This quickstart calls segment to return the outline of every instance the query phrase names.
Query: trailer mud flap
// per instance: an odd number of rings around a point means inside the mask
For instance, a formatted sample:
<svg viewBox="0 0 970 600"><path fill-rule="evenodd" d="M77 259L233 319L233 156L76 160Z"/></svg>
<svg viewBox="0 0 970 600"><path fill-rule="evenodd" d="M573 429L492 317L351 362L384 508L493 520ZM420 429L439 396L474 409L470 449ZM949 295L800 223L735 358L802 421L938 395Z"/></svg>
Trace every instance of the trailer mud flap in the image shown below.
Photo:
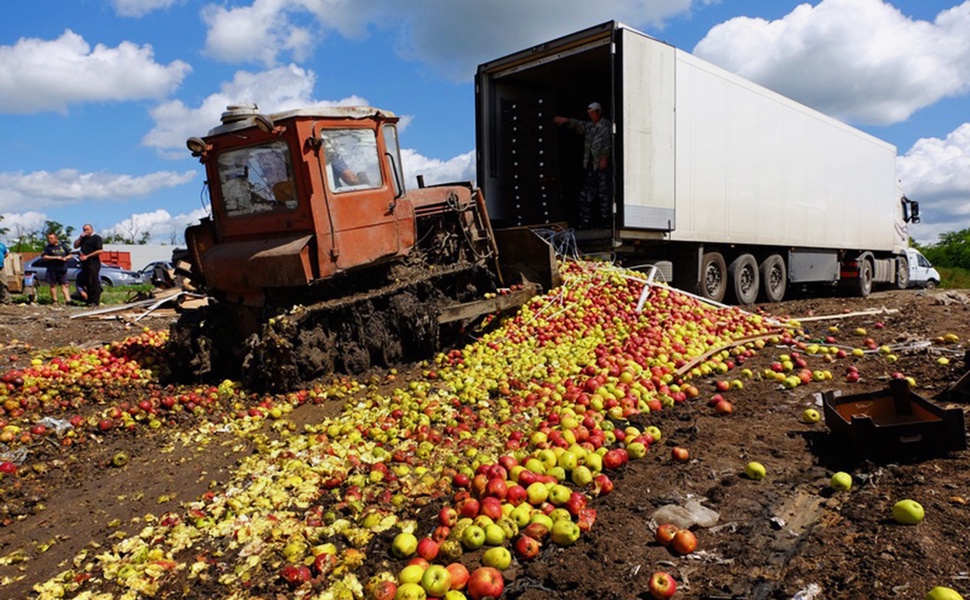
<svg viewBox="0 0 970 600"><path fill-rule="evenodd" d="M245 297L260 296L263 288L301 287L312 281L313 276L309 254L310 235L299 235L272 239L222 243L209 249L202 258L204 271L209 285L216 289L235 292Z"/></svg>

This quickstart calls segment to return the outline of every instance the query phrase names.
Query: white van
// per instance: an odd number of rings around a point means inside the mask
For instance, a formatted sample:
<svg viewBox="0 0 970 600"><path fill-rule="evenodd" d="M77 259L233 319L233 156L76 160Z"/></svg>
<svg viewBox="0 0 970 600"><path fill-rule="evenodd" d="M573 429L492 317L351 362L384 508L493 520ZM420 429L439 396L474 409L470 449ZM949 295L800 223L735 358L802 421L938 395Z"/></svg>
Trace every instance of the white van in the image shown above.
<svg viewBox="0 0 970 600"><path fill-rule="evenodd" d="M909 247L906 251L909 267L909 280L908 287L921 287L929 289L933 289L939 285L941 278L939 273L925 257L918 250Z"/></svg>

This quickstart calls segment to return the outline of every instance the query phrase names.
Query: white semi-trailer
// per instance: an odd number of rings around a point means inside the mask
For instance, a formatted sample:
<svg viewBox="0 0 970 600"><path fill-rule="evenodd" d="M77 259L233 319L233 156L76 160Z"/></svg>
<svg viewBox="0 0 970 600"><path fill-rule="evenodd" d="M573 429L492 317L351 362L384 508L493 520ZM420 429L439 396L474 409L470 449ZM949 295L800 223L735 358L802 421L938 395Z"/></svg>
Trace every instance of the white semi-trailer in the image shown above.
<svg viewBox="0 0 970 600"><path fill-rule="evenodd" d="M479 65L476 79L477 174L493 219L503 225L574 224L582 179L582 137L552 122L556 114L585 120L587 105L598 101L613 124L614 196L612 224L602 229L578 232L576 237L585 251L608 251L627 264L657 263L677 286L720 302L728 293L735 302L779 301L791 285L816 284L847 287L864 296L878 283L908 286L908 223L918 221L918 205L903 196L895 174L896 147L617 22L609 22Z"/></svg>

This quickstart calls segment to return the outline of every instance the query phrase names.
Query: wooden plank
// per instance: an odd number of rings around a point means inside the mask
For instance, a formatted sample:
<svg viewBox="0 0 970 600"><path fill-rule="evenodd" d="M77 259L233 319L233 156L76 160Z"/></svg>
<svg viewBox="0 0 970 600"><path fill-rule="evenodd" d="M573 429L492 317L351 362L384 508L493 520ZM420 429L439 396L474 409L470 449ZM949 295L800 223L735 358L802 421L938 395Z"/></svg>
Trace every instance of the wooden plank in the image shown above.
<svg viewBox="0 0 970 600"><path fill-rule="evenodd" d="M448 323L466 320L471 320L485 314L507 310L513 307L521 306L536 294L540 289L537 284L529 284L511 293L481 300L447 307L439 311L439 322Z"/></svg>

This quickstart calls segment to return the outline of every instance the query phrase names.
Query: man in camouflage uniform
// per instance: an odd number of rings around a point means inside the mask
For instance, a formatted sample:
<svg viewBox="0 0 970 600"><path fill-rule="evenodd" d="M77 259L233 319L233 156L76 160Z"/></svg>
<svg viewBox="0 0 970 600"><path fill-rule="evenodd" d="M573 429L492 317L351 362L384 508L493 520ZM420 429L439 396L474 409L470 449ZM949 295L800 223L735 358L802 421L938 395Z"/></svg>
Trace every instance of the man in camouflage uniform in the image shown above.
<svg viewBox="0 0 970 600"><path fill-rule="evenodd" d="M5 244L0 241L0 304L7 304L11 303L11 296L7 284L6 275L4 271L4 264L9 251Z"/></svg>
<svg viewBox="0 0 970 600"><path fill-rule="evenodd" d="M554 118L554 124L567 126L571 129L584 135L583 167L587 172L580 195L579 214L579 228L586 229L592 226L610 226L612 219L612 122L602 116L602 106L597 102L593 102L588 107L589 122L558 116Z"/></svg>

